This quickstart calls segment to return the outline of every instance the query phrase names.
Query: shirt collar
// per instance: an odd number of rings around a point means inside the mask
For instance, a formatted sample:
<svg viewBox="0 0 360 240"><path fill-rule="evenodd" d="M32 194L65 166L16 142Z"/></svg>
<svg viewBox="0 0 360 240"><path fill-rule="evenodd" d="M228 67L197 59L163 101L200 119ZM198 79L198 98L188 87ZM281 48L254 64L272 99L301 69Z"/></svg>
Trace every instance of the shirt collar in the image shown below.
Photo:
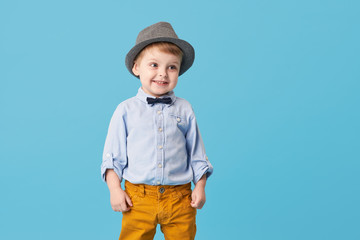
<svg viewBox="0 0 360 240"><path fill-rule="evenodd" d="M147 105L147 97L155 98L155 97L144 92L142 88L140 87L136 96L136 98L137 98L143 102L145 102ZM171 98L172 102L172 103L168 105L171 106L176 101L176 97L173 91L171 91L166 94L160 97L160 98L169 97Z"/></svg>

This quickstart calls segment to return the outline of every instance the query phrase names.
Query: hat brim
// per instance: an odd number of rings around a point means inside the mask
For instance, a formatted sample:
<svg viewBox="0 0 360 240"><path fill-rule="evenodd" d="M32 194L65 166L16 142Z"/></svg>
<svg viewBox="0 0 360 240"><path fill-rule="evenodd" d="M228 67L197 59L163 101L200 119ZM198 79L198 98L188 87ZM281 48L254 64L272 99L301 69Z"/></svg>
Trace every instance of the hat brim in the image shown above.
<svg viewBox="0 0 360 240"><path fill-rule="evenodd" d="M132 71L134 61L136 57L141 51L143 49L148 45L157 42L168 42L172 43L176 45L182 50L183 54L182 62L180 67L179 76L186 72L192 65L194 61L195 55L194 49L191 44L183 40L174 38L162 37L158 37L160 38L155 38L144 41L139 43L132 48L128 53L125 60L125 64L129 72L136 77Z"/></svg>

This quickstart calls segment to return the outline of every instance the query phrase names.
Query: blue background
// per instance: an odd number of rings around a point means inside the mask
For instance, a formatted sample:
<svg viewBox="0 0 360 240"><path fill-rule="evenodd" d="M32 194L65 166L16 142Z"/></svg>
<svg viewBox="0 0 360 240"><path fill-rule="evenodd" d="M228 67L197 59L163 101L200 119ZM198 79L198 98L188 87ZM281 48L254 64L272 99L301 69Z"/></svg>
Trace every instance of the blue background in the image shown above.
<svg viewBox="0 0 360 240"><path fill-rule="evenodd" d="M158 21L170 21L179 36L192 44L196 51L196 59L192 68L180 78L175 94L190 101L194 108L214 172L207 185L207 202L203 210L198 211L198 239L294 240L313 239L360 239L360 162L359 117L360 63L359 2L346 0L330 1L309 0L295 1L282 0L266 1L253 0L223 1L135 1L123 0L83 1L14 0L0 2L0 156L1 160L0 183L0 239L118 239L122 214L113 212L110 206L107 186L100 179L100 168L103 146L111 115L120 102L136 94L140 82L128 73L124 65L125 54L132 47L139 30ZM155 239L164 239L159 231Z"/></svg>

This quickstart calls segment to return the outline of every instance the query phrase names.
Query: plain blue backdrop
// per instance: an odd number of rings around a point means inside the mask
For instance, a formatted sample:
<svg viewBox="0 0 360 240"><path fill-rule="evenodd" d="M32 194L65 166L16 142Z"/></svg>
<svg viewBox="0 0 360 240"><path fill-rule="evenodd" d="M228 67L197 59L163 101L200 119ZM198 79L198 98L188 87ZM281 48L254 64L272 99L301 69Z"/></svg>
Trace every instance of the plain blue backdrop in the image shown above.
<svg viewBox="0 0 360 240"><path fill-rule="evenodd" d="M111 115L120 102L135 95L140 82L128 73L124 64L125 55L132 46L139 31L149 25L159 21L170 21L179 36L192 44L197 52L194 66L180 78L175 93L192 103L214 172L207 185L207 203L198 213L198 240L212 239L278 240L360 239L360 138L360 82L359 42L360 6L358 1L281 0L195 1L149 1L111 0L95 1L1 0L0 5L0 155L1 160L0 183L0 239L9 240L16 239L77 239L98 240L117 239L120 232L122 214L111 211L107 186L100 179L100 167L103 147ZM164 239L159 231L155 239Z"/></svg>

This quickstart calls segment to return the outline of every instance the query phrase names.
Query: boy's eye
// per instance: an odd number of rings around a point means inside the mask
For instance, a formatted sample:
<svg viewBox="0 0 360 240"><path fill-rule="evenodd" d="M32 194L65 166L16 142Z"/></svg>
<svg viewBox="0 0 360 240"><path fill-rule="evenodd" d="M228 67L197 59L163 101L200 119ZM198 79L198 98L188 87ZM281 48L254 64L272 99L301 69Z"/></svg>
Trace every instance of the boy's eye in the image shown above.
<svg viewBox="0 0 360 240"><path fill-rule="evenodd" d="M169 69L174 70L178 69L177 68L176 66L169 66Z"/></svg>
<svg viewBox="0 0 360 240"><path fill-rule="evenodd" d="M159 66L155 63L150 64L151 67L155 67Z"/></svg>

